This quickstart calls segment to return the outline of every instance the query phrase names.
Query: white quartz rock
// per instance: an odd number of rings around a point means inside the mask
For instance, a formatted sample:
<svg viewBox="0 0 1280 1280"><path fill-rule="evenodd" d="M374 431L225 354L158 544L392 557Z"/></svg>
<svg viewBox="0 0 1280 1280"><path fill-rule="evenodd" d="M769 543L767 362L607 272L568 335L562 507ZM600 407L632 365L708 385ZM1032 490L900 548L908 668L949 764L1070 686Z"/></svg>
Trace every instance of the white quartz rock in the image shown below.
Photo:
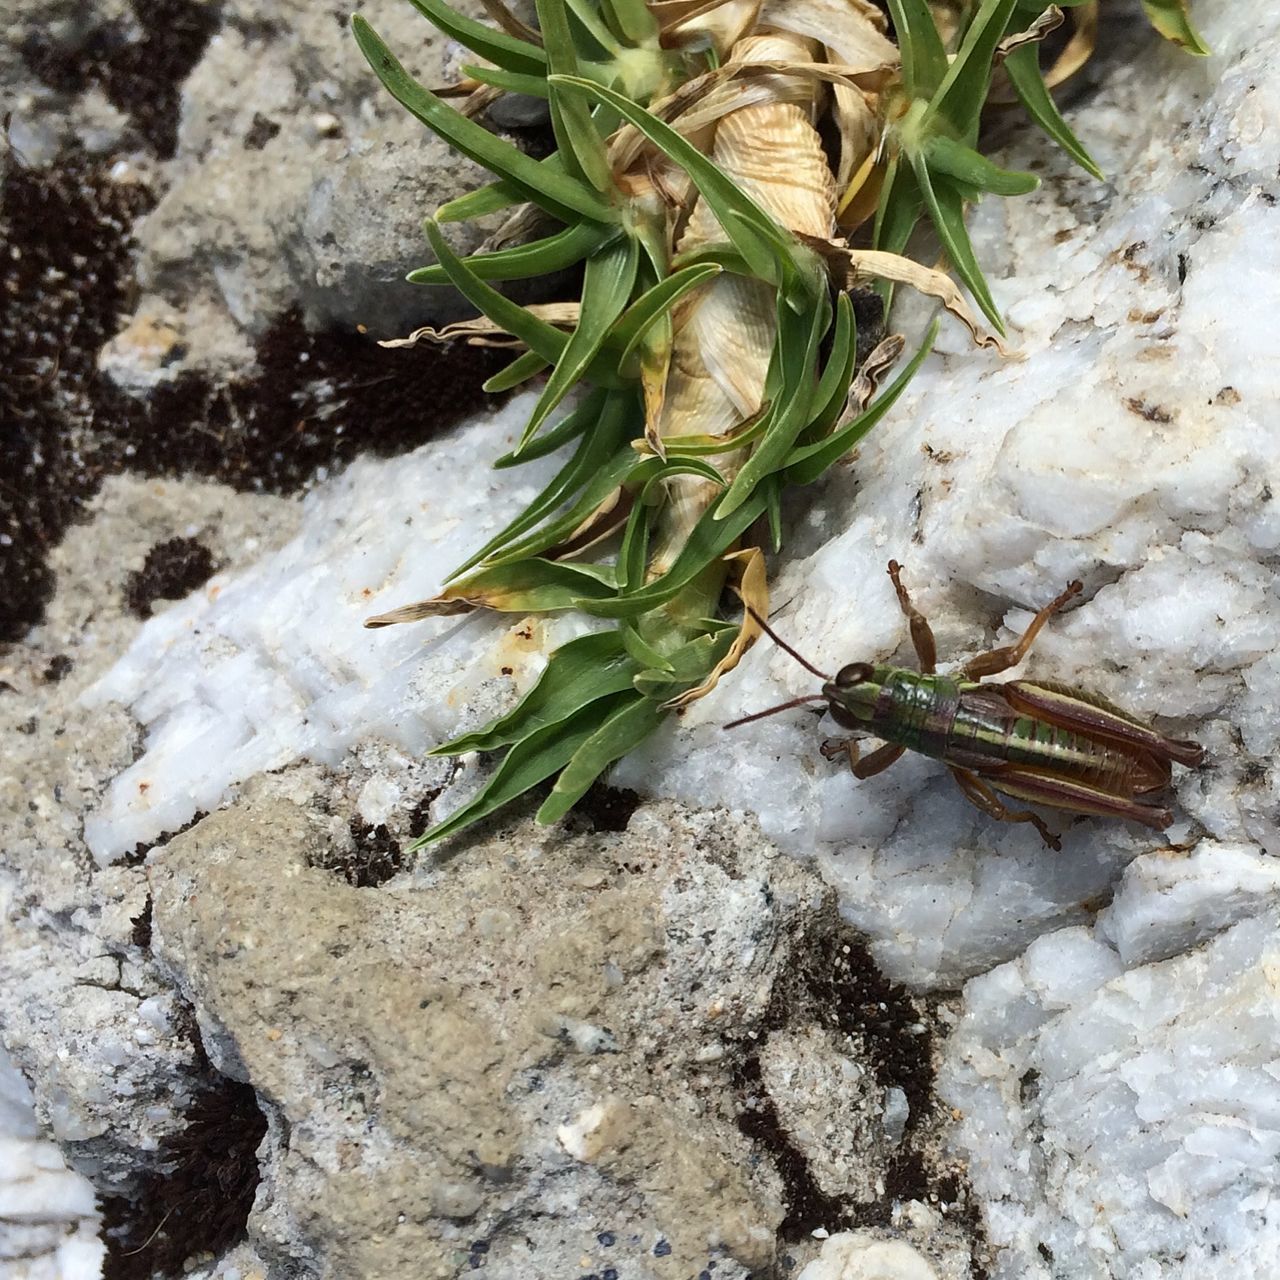
<svg viewBox="0 0 1280 1280"><path fill-rule="evenodd" d="M97 1237L99 1219L93 1187L86 1179L69 1168L55 1145L40 1134L32 1109L31 1092L0 1047L0 1275L18 1280L97 1280L106 1249Z"/></svg>
<svg viewBox="0 0 1280 1280"><path fill-rule="evenodd" d="M806 1266L799 1274L798 1280L939 1280L938 1272L915 1248L901 1241L885 1241L863 1232L844 1232L824 1240L821 1256Z"/></svg>
<svg viewBox="0 0 1280 1280"><path fill-rule="evenodd" d="M1242 922L1190 954L1125 970L1119 954L1084 929L1068 929L1041 938L1019 959L967 984L961 1021L947 1044L939 1085L940 1098L963 1114L955 1137L998 1255L996 1280L1049 1280L1051 1276L1114 1277L1118 1280L1197 1280L1277 1273L1280 1262L1280 1001L1280 917L1274 909Z"/></svg>
<svg viewBox="0 0 1280 1280"><path fill-rule="evenodd" d="M302 528L288 544L238 573L217 575L195 594L146 622L129 650L89 694L91 702L120 701L146 727L146 750L139 760L115 779L100 808L86 823L86 842L103 863L188 822L198 810L214 809L238 782L302 758L334 764L359 740L378 737L417 757L477 714L476 699L486 684L502 687L488 696L500 701L531 682L567 624L549 620L519 636L520 622L485 617L447 618L383 630L366 630L364 618L434 594L451 571L535 495L555 460L494 473L490 463L513 445L533 402L527 394L402 459L361 459L305 499ZM379 780L360 797L370 822L383 820L396 801L394 780Z"/></svg>

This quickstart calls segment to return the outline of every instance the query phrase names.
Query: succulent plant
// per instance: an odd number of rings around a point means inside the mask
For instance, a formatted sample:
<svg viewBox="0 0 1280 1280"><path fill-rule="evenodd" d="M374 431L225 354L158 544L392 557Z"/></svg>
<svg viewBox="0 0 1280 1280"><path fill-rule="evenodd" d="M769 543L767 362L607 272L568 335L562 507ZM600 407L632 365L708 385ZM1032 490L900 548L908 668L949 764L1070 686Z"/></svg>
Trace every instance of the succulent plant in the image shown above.
<svg viewBox="0 0 1280 1280"><path fill-rule="evenodd" d="M477 55L462 83L434 93L413 80L362 17L351 19L357 42L387 89L424 124L494 174L495 181L442 207L424 226L437 262L409 276L422 284L451 284L481 312L480 320L412 337L510 342L520 353L485 385L496 392L546 374L521 441L495 465L505 468L558 451L564 462L538 498L455 572L439 596L369 620L375 626L482 608L524 614L577 609L600 627L556 649L536 684L509 714L437 748L436 753L504 752L481 791L419 842L441 840L554 777L537 819L558 820L608 767L652 732L668 713L708 693L738 662L768 610L764 547L781 545L783 491L812 482L849 453L893 405L926 354L931 336L883 391L877 383L903 347L899 338L859 348L854 298L905 283L937 298L982 343L1002 347L1003 326L964 226L965 206L985 192L1009 196L1034 189L1035 177L1000 169L978 150L979 123L996 79L1090 173L1098 170L1059 114L1046 86L1077 68L1091 49L1097 3L1070 3L1075 33L1046 75L1039 42L1063 21L1062 9L1036 0L887 0L893 30L871 0L537 0L537 31L496 0L483 0L495 27L466 18L440 0L411 0L432 23ZM546 99L558 148L535 160L473 118L503 92ZM494 286L582 265L581 295L568 303L521 307ZM439 225L508 209L516 210L487 252L459 259ZM996 332L984 331L951 277L904 255L926 213L953 269ZM1146 0L1156 26L1189 48L1201 48L1177 0ZM750 606L736 623L720 615L729 586Z"/></svg>

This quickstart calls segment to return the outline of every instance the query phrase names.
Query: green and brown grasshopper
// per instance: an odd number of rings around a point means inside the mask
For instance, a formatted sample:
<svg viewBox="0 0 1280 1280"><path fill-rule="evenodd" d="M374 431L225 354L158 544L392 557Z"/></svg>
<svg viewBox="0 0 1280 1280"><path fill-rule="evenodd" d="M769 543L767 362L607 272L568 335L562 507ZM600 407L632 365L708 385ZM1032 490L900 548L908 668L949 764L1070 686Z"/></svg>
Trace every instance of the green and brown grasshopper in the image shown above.
<svg viewBox="0 0 1280 1280"><path fill-rule="evenodd" d="M861 759L858 738L827 741L821 749L828 759L846 754L854 775L862 780L883 771L910 749L945 763L968 800L993 819L1033 824L1049 847L1060 849L1060 841L1031 810L1007 808L998 794L1077 813L1129 819L1161 831L1173 822L1170 810L1151 799L1170 786L1172 762L1194 767L1203 760L1203 748L1197 743L1169 738L1100 697L1058 683L1020 679L1000 684L985 684L982 680L1020 664L1047 620L1083 588L1077 580L1037 613L1018 642L976 655L951 676L936 673L936 642L927 620L916 610L900 580L901 566L892 560L887 568L908 623L921 670L860 662L846 665L833 677L820 672L757 616L756 620L778 645L824 682L821 691L732 722L726 729L808 702L825 700L832 717L842 728L881 739L885 744Z"/></svg>

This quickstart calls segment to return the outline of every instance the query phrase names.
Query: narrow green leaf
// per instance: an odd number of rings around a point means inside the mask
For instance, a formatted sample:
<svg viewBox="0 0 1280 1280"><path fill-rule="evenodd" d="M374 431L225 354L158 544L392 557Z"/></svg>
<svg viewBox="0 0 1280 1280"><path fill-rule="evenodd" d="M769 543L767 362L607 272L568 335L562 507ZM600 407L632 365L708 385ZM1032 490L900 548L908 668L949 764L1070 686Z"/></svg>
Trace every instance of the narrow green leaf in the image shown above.
<svg viewBox="0 0 1280 1280"><path fill-rule="evenodd" d="M463 64L461 68L462 74L479 83L501 89L505 92L515 93L542 99L548 99L550 94L545 75L529 75L494 67L479 66L472 64Z"/></svg>
<svg viewBox="0 0 1280 1280"><path fill-rule="evenodd" d="M726 519L717 520L709 510L701 517L668 571L639 590L620 597L607 598L583 598L578 605L585 612L602 617L635 617L672 599L729 548L766 508L762 495L754 494Z"/></svg>
<svg viewBox="0 0 1280 1280"><path fill-rule="evenodd" d="M478 188L441 205L433 216L441 223L465 221L485 216L525 201L524 190L507 181L498 181ZM551 174L563 176L566 172L563 156L557 151L538 161L538 165ZM607 133L607 121L597 119L597 125L602 135ZM574 221L571 217L564 221Z"/></svg>
<svg viewBox="0 0 1280 1280"><path fill-rule="evenodd" d="M915 166L915 172L940 240L956 273L972 294L996 331L1005 335L1004 325L974 253L964 220L963 197L944 175L935 183L924 160L921 156Z"/></svg>
<svg viewBox="0 0 1280 1280"><path fill-rule="evenodd" d="M770 534L771 545L774 552L781 550L783 539L781 505L782 484L779 474L775 472L764 477L760 483L760 487L766 499L766 516Z"/></svg>
<svg viewBox="0 0 1280 1280"><path fill-rule="evenodd" d="M410 847L415 850L434 843L467 827L495 812L562 768L597 730L602 717L606 717L618 706L634 700L634 693L626 692L586 705L572 717L539 729L512 746L493 776L476 797L423 836Z"/></svg>
<svg viewBox="0 0 1280 1280"><path fill-rule="evenodd" d="M576 214L602 222L616 221L616 212L584 183L526 156L518 148L460 114L410 77L369 24L358 14L352 17L352 29L359 47L388 91L408 110L455 149L497 174L517 190L521 199L531 201L566 221L573 221Z"/></svg>
<svg viewBox="0 0 1280 1280"><path fill-rule="evenodd" d="M923 210L923 200L918 183L910 166L898 155L891 159L887 168L873 231L873 247L878 250L902 254Z"/></svg>
<svg viewBox="0 0 1280 1280"><path fill-rule="evenodd" d="M506 469L549 454L576 437L595 424L605 402L603 398L606 393L601 389L596 389L576 408L519 454L513 451L503 455L493 464L494 469Z"/></svg>
<svg viewBox="0 0 1280 1280"><path fill-rule="evenodd" d="M815 391L814 371L820 342L829 325L832 310L824 294L809 316L798 316L783 305L778 308L777 364L782 378L782 391L772 401L778 408L763 436L734 479L728 491L715 508L716 519L724 519L745 503L762 480L781 465L803 428L808 424Z"/></svg>
<svg viewBox="0 0 1280 1280"><path fill-rule="evenodd" d="M591 407L584 416L592 419L593 429L582 438L573 455L534 500L508 525L449 575L448 582L458 578L519 538L552 514L571 496L592 482L624 444L628 424L619 397L605 393L596 393L588 399ZM633 450L625 449L632 462L637 461ZM554 430L562 430L565 424L560 422Z"/></svg>
<svg viewBox="0 0 1280 1280"><path fill-rule="evenodd" d="M488 562L493 565L513 564L555 546L574 533L610 495L629 479L644 463L629 446L624 446L594 471L580 476L581 492L564 511L529 535L489 555Z"/></svg>
<svg viewBox="0 0 1280 1280"><path fill-rule="evenodd" d="M646 45L656 48L659 32L658 24L644 0L603 0L603 7L613 26L627 43L634 47Z"/></svg>
<svg viewBox="0 0 1280 1280"><path fill-rule="evenodd" d="M439 223L461 222L485 216L524 202L524 197L520 189L511 183L500 181L485 185L441 205L433 216ZM554 153L540 163L546 164L551 160L558 160L558 156Z"/></svg>
<svg viewBox="0 0 1280 1280"><path fill-rule="evenodd" d="M558 821L577 802L606 768L641 742L657 727L666 714L659 703L646 698L636 697L631 701L616 706L596 731L579 746L558 777L551 794L538 810L536 820L543 825Z"/></svg>
<svg viewBox="0 0 1280 1280"><path fill-rule="evenodd" d="M634 237L626 236L603 247L588 258L582 288L579 321L563 350L530 417L520 444L516 450L517 455L531 441L546 418L583 377L627 303L635 281L639 262L639 247Z"/></svg>
<svg viewBox="0 0 1280 1280"><path fill-rule="evenodd" d="M1038 45L1031 44L1016 50L1005 59L1004 66L1017 95L1033 120L1079 165L1098 180L1105 180L1103 173L1062 117L1044 82L1040 67Z"/></svg>
<svg viewBox="0 0 1280 1280"><path fill-rule="evenodd" d="M857 352L856 323L849 294L841 293L837 299L834 331L830 351L813 398L812 416L805 430L805 436L819 439L826 436L844 409L855 371Z"/></svg>
<svg viewBox="0 0 1280 1280"><path fill-rule="evenodd" d="M564 0L536 0L538 19L548 57L550 101L553 131L569 172L581 177L599 192L613 191L613 181L604 140L592 120L588 105L582 98L564 94L555 84L559 76L576 76L578 69L575 48Z"/></svg>
<svg viewBox="0 0 1280 1280"><path fill-rule="evenodd" d="M619 632L627 651L636 662L639 668L644 670L653 669L669 674L673 671L671 665L664 655L646 641L638 631L634 620L624 619L619 624Z"/></svg>
<svg viewBox="0 0 1280 1280"><path fill-rule="evenodd" d="M832 465L854 448L885 415L901 395L931 349L940 323L934 320L920 348L901 373L867 410L822 440L793 450L787 458L785 476L787 483L801 485L812 483Z"/></svg>
<svg viewBox="0 0 1280 1280"><path fill-rule="evenodd" d="M548 366L548 362L535 352L525 351L501 370L482 383L482 390L488 393L496 393L508 390L520 385L540 372Z"/></svg>
<svg viewBox="0 0 1280 1280"><path fill-rule="evenodd" d="M735 246L757 274L774 283L799 270L795 258L795 242L772 217L740 189L728 176L669 125L616 91L581 78L554 75L549 78L559 88L611 107L686 171Z"/></svg>
<svg viewBox="0 0 1280 1280"><path fill-rule="evenodd" d="M720 471L711 464L693 457L674 459L649 459L653 472L646 476L637 501L647 506L659 505L662 500L662 488L669 479L682 474L695 475L721 487L727 483Z"/></svg>
<svg viewBox="0 0 1280 1280"><path fill-rule="evenodd" d="M737 631L736 625L724 623L708 623L713 629L678 648L668 655L665 668L647 668L636 675L632 683L637 691L648 697L664 702L703 680L731 647Z"/></svg>
<svg viewBox="0 0 1280 1280"><path fill-rule="evenodd" d="M679 435L664 437L664 444L669 458L693 458L711 456L722 453L729 449L738 450L754 443L764 435L775 419L777 408L773 400L768 400L756 414L745 420L731 431L722 435Z"/></svg>
<svg viewBox="0 0 1280 1280"><path fill-rule="evenodd" d="M873 249L902 254L923 212L924 205L918 182L910 166L899 153L889 161L873 228ZM888 281L877 281L874 288L884 301L885 313L889 313L893 298L894 284Z"/></svg>
<svg viewBox="0 0 1280 1280"><path fill-rule="evenodd" d="M584 601L604 600L617 594L613 566L558 563L539 558L533 558L481 570L454 584L449 593L452 598L478 601L486 607L502 612L542 612L583 606Z"/></svg>
<svg viewBox="0 0 1280 1280"><path fill-rule="evenodd" d="M424 225L433 252L457 289L479 310L507 332L512 334L550 364L558 360L568 344L569 337L509 299L478 278L450 248L434 221L428 220Z"/></svg>
<svg viewBox="0 0 1280 1280"><path fill-rule="evenodd" d="M929 138L924 147L924 159L931 172L945 174L965 187L1002 196L1015 196L1029 193L1040 185L1040 180L1031 173L1002 169L976 150L942 135L936 135Z"/></svg>
<svg viewBox="0 0 1280 1280"><path fill-rule="evenodd" d="M601 52L611 60L615 60L622 51L621 45L590 0L565 0L566 6L573 20L577 21L588 35L598 45ZM575 73L573 68L565 66L557 66L552 69L570 74Z"/></svg>
<svg viewBox="0 0 1280 1280"><path fill-rule="evenodd" d="M1191 54L1198 56L1209 56L1212 51L1205 43L1191 23L1188 7L1188 0L1143 0L1143 7L1151 24L1159 33Z"/></svg>
<svg viewBox="0 0 1280 1280"><path fill-rule="evenodd" d="M909 98L932 98L947 72L947 57L926 0L887 0L901 52L904 87Z"/></svg>
<svg viewBox="0 0 1280 1280"><path fill-rule="evenodd" d="M438 28L473 52L503 68L528 75L545 76L548 60L543 50L528 42L473 20L462 15L440 0L411 0L412 4Z"/></svg>
<svg viewBox="0 0 1280 1280"><path fill-rule="evenodd" d="M710 279L722 273L722 269L718 264L708 263L677 270L651 287L631 304L610 334L609 343L611 348L620 345L622 349L618 359L618 367L625 369L653 324L663 316L669 314L684 296Z"/></svg>
<svg viewBox="0 0 1280 1280"><path fill-rule="evenodd" d="M477 731L460 736L430 751L432 755L451 756L473 751L493 751L512 744L542 728L565 720L593 701L630 688L637 666L626 654L620 635L614 630L581 636L555 649L536 683L512 710Z"/></svg>
<svg viewBox="0 0 1280 1280"><path fill-rule="evenodd" d="M493 252L476 254L461 260L478 279L489 281L507 281L532 278L568 268L585 258L611 236L617 234L615 229L586 221L573 224L548 237ZM439 263L411 271L406 278L410 283L432 285L451 283L447 273Z"/></svg>
<svg viewBox="0 0 1280 1280"><path fill-rule="evenodd" d="M1018 0L984 0L981 6L966 30L962 43L935 95L931 98L924 122L924 128L929 131L929 121L936 115L946 120L964 142L976 143L979 122L990 84L993 58L999 41L1005 33Z"/></svg>
<svg viewBox="0 0 1280 1280"><path fill-rule="evenodd" d="M620 585L624 593L636 590L643 584L648 553L650 526L653 511L641 501L634 501L624 532L617 559Z"/></svg>
<svg viewBox="0 0 1280 1280"><path fill-rule="evenodd" d="M730 273L750 277L754 277L749 265L739 252L730 244L722 242L699 246L695 249L675 256L671 264L673 269L682 269L688 267L711 264L719 265L722 270Z"/></svg>

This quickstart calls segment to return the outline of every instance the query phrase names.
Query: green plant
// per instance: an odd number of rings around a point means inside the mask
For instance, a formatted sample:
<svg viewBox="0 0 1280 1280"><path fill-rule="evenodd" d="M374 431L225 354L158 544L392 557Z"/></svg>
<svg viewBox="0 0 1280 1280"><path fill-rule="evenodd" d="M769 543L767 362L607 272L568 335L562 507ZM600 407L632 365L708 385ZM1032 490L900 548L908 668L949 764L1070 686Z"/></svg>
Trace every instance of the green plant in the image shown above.
<svg viewBox="0 0 1280 1280"><path fill-rule="evenodd" d="M852 0L834 13L819 0L776 0L766 29L756 31L759 7L744 0L537 0L538 33L490 0L500 30L468 20L439 0L412 0L425 16L480 57L462 88L483 98L509 90L547 99L558 150L538 162L413 80L362 17L351 19L359 46L389 91L426 126L495 174L492 184L443 206L424 226L437 262L409 278L454 287L523 351L486 385L504 390L548 371L524 434L501 468L563 449L565 462L531 505L457 570L438 597L370 620L372 626L479 608L526 614L573 608L605 628L556 649L536 686L503 718L436 748L436 753L504 752L483 790L419 842L439 841L555 776L538 820L558 820L608 766L643 740L669 712L709 692L759 633L749 609L738 624L719 616L729 584L760 614L768 612L764 545L780 546L784 489L813 482L851 450L890 409L928 352L928 340L881 394L860 362L850 288L906 282L940 299L980 342L990 343L950 278L904 256L917 220L928 212L954 269L999 334L1001 321L964 228L964 205L986 192L1012 196L1032 189L1035 178L999 169L977 149L979 122L1000 57L1030 114L1088 168L1093 165L1054 108L1040 74L1035 45L1062 15L1035 0L990 0L958 6L947 45L940 16L920 0L889 0L897 45L873 4ZM438 225L519 205L518 228L539 228L533 240L463 259L453 254ZM581 298L551 315L510 302L494 285L563 269L583 263ZM845 230L874 218L873 248L861 251L837 235L836 211ZM815 124L826 111L840 136L839 155L829 161ZM571 391L580 403L555 420ZM760 156L786 157L776 173Z"/></svg>

